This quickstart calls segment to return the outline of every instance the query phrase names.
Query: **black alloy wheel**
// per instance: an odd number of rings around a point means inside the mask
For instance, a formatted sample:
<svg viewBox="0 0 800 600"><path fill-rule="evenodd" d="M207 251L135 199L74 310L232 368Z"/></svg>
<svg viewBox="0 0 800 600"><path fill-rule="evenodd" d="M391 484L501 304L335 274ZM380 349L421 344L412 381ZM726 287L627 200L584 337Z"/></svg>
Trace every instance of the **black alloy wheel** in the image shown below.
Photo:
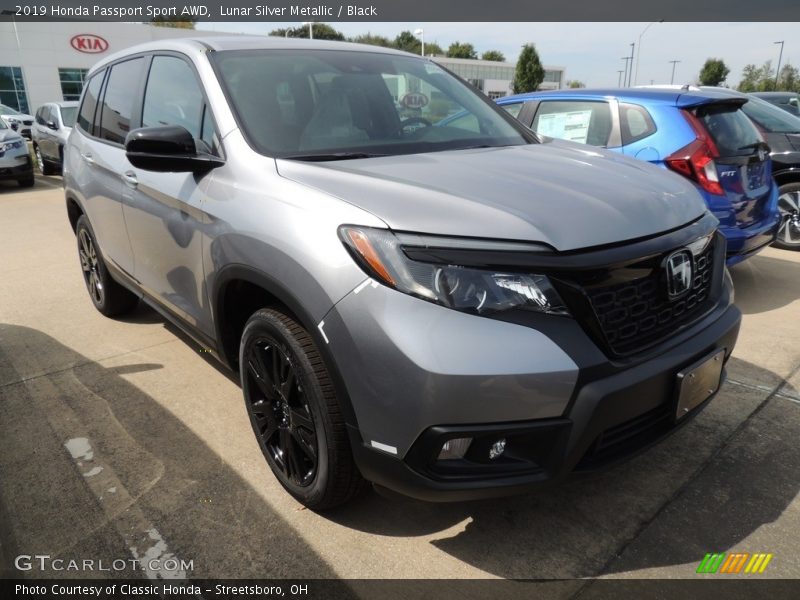
<svg viewBox="0 0 800 600"><path fill-rule="evenodd" d="M781 215L781 223L775 241L773 245L779 248L790 250L800 250L800 183L794 183L781 186L779 193L778 208Z"/></svg>

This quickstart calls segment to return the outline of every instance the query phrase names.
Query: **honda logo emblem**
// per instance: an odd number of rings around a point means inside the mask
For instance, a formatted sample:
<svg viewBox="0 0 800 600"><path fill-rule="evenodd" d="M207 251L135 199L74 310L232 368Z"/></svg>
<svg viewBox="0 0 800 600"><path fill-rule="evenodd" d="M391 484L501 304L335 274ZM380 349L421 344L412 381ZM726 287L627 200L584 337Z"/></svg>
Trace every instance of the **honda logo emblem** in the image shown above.
<svg viewBox="0 0 800 600"><path fill-rule="evenodd" d="M667 290L670 298L676 298L684 294L691 289L692 285L693 271L693 261L691 251L684 249L672 253L666 260L665 267L667 282Z"/></svg>

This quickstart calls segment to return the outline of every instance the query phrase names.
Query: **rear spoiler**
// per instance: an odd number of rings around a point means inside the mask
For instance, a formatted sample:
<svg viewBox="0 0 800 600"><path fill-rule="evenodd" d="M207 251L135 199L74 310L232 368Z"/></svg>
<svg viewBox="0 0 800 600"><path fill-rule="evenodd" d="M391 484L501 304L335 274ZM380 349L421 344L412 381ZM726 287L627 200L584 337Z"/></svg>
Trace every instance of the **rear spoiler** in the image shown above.
<svg viewBox="0 0 800 600"><path fill-rule="evenodd" d="M676 99L676 106L680 108L692 108L705 105L727 105L739 107L749 101L746 97L730 96L719 94L709 95L705 94L701 95L695 95L690 92L679 95Z"/></svg>

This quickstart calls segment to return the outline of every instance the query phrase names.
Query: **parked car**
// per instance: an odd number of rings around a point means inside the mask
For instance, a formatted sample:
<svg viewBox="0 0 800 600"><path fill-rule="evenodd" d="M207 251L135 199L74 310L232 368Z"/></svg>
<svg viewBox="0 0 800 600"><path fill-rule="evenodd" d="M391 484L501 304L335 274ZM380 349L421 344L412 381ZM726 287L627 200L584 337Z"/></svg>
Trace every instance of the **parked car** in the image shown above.
<svg viewBox="0 0 800 600"><path fill-rule="evenodd" d="M0 180L16 180L21 187L30 187L34 185L33 169L26 141L15 131L8 126L4 120L0 119Z"/></svg>
<svg viewBox="0 0 800 600"><path fill-rule="evenodd" d="M78 103L74 101L64 101L43 104L36 112L32 132L33 146L39 168L43 175L50 175L60 171L63 160L63 150L76 118Z"/></svg>
<svg viewBox="0 0 800 600"><path fill-rule="evenodd" d="M706 406L724 378L723 366L735 346L740 320L725 262L726 243L694 184L651 165L599 149L539 138L481 94L428 59L384 48L310 40L237 36L151 42L102 59L88 74L75 127L69 138L63 170L68 218L76 234L82 273L93 305L106 316L121 315L144 299L239 375L250 421L268 465L282 485L304 505L321 510L347 501L368 481L423 500L459 500L515 493L622 460L674 431ZM455 110L471 115L464 126L434 126ZM401 119L394 99L398 97L416 116Z"/></svg>
<svg viewBox="0 0 800 600"><path fill-rule="evenodd" d="M15 109L6 105L0 104L0 119L4 121L11 129L17 132L24 137L31 139L31 129L33 122L33 116L23 113Z"/></svg>
<svg viewBox="0 0 800 600"><path fill-rule="evenodd" d="M691 180L702 193L710 210L719 220L728 245L727 265L733 265L760 251L774 240L780 221L777 205L778 191L772 177L772 166L766 143L740 108L747 100L717 92L686 89L627 89L590 90L584 89L532 93L501 98L496 102L507 110L518 111L516 118L540 134L604 148L660 166Z"/></svg>
<svg viewBox="0 0 800 600"><path fill-rule="evenodd" d="M750 94L777 106L787 112L795 116L800 116L800 94L793 92L755 92Z"/></svg>
<svg viewBox="0 0 800 600"><path fill-rule="evenodd" d="M753 94L747 94L726 88L706 86L689 86L690 90L715 92L748 100L740 108L756 126L770 148L770 154L773 166L773 175L779 187L778 208L782 218L774 245L783 249L796 250L800 249L800 118L794 116Z"/></svg>

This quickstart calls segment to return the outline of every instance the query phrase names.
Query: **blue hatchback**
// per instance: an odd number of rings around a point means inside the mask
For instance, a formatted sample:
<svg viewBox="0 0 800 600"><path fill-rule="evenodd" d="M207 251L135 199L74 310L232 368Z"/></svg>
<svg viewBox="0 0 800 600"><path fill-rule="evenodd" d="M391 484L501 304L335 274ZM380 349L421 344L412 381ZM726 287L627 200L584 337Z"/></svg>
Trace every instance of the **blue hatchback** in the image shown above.
<svg viewBox="0 0 800 600"><path fill-rule="evenodd" d="M720 222L720 228L727 239L727 264L732 265L754 254L773 241L780 223L780 215L777 207L778 189L773 179L769 148L754 125L740 109L747 99L709 91L694 91L686 89L634 89L564 90L531 93L500 98L497 103L539 134L605 148L662 166L692 180L702 193L710 210Z"/></svg>

